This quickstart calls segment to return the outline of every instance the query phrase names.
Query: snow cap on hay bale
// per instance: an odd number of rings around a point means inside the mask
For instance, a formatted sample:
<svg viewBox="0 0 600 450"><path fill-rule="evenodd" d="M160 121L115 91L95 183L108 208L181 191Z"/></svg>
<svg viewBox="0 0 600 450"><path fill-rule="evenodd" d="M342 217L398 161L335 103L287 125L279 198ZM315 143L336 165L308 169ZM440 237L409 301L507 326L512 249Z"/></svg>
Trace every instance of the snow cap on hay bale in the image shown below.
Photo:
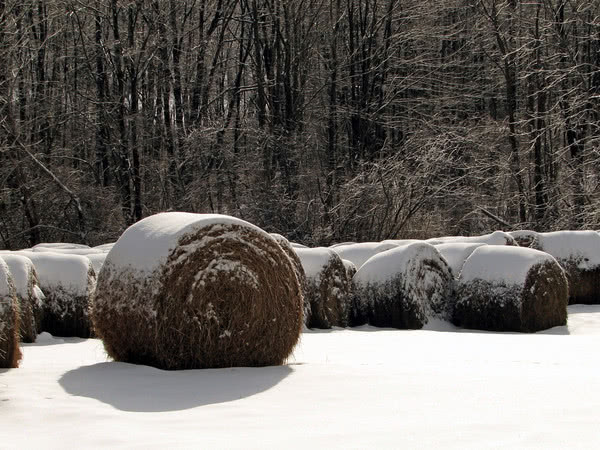
<svg viewBox="0 0 600 450"><path fill-rule="evenodd" d="M35 251L46 251L67 250L89 250L90 248L89 246L84 244L64 243L40 243L32 247L30 250Z"/></svg>
<svg viewBox="0 0 600 450"><path fill-rule="evenodd" d="M262 366L282 364L296 345L302 328L302 295L292 264L276 241L263 230L245 221L224 215L170 212L148 217L128 228L109 253L99 276L96 295L92 305L92 317L96 332L103 341L108 354L118 361L149 365L168 370L244 366Z"/></svg>
<svg viewBox="0 0 600 450"><path fill-rule="evenodd" d="M459 242L468 243L482 243L490 245L501 245L516 246L518 245L514 238L508 233L501 231L495 231L492 233L479 236L471 236L467 237L463 236L452 236L428 239L426 242L435 245L447 243L455 243Z"/></svg>
<svg viewBox="0 0 600 450"><path fill-rule="evenodd" d="M446 262L434 246L423 242L419 242L400 247L377 254L368 260L358 271L353 278L355 290L352 315L357 325L367 317L369 322L374 326L407 329L419 329L433 317L449 320L452 314L452 275Z"/></svg>
<svg viewBox="0 0 600 450"><path fill-rule="evenodd" d="M519 230L515 231L508 232L514 238L518 245L522 247L526 247L540 250L539 249L538 237L539 233L531 230Z"/></svg>
<svg viewBox="0 0 600 450"><path fill-rule="evenodd" d="M307 279L301 262L294 248L284 236L276 233L269 233L275 239L285 253L289 258L292 264L300 286L303 297L303 323L307 325L311 312L311 308L309 300L306 296L307 284Z"/></svg>
<svg viewBox="0 0 600 450"><path fill-rule="evenodd" d="M103 252L108 253L112 248L115 244L114 242L112 243L108 243L100 245L93 247L93 249L99 250Z"/></svg>
<svg viewBox="0 0 600 450"><path fill-rule="evenodd" d="M546 233L538 233L537 238L538 249L552 255L565 270L569 284L569 303L600 304L600 235L595 231L558 231Z"/></svg>
<svg viewBox="0 0 600 450"><path fill-rule="evenodd" d="M377 242L365 242L363 243L358 243L334 246L336 247L329 247L338 254L341 258L353 262L358 269L372 256L381 252L397 247L397 244L390 242L383 243Z"/></svg>
<svg viewBox="0 0 600 450"><path fill-rule="evenodd" d="M19 310L14 283L8 267L4 260L0 256L0 368L17 368L22 355L19 346L19 335L20 321Z"/></svg>
<svg viewBox="0 0 600 450"><path fill-rule="evenodd" d="M555 259L546 253L528 248L492 246L483 246L476 249L466 261L458 281L456 303L453 322L460 327L499 331L533 332L566 324L567 314L568 284L564 272Z"/></svg>
<svg viewBox="0 0 600 450"><path fill-rule="evenodd" d="M85 256L59 253L43 252L17 252L33 261L36 270L40 287L45 296L41 329L56 336L89 338L92 334L89 312L90 300L94 293L96 282L96 275L89 259Z"/></svg>
<svg viewBox="0 0 600 450"><path fill-rule="evenodd" d="M344 327L348 325L349 303L349 297L351 284L347 277L345 266L337 253L328 248L320 247L316 248L295 249L304 269L307 280L306 296L310 304L311 314L307 324L308 328L330 328L334 326Z"/></svg>
<svg viewBox="0 0 600 450"><path fill-rule="evenodd" d="M476 243L454 242L456 243L437 244L435 246L447 263L455 279L458 278L465 262L474 250L479 247L488 244Z"/></svg>
<svg viewBox="0 0 600 450"><path fill-rule="evenodd" d="M48 253L46 252L61 254L68 254L85 256L93 254L104 254L108 251L88 247L84 248L65 248L39 247L34 247L28 251L39 253Z"/></svg>
<svg viewBox="0 0 600 450"><path fill-rule="evenodd" d="M38 333L41 332L41 325L43 310L44 295L39 287L36 270L31 260L25 256L14 254L2 254L1 257L6 263L12 276L14 283L16 295L20 310L20 336L22 341L28 343L35 342Z"/></svg>

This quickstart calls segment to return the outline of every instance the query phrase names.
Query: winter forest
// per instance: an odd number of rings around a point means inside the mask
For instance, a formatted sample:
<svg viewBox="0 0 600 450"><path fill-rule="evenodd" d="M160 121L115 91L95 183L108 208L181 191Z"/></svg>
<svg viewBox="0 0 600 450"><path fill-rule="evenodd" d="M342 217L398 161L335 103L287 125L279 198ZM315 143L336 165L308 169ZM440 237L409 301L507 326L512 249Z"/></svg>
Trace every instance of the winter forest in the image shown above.
<svg viewBox="0 0 600 450"><path fill-rule="evenodd" d="M24 248L40 242L67 241L96 245L116 239L125 227L158 211L215 212L237 216L306 245L328 245L334 242L472 234L501 229L551 230L598 228L600 177L598 143L600 136L600 2L584 0L212 0L0 0L0 248Z"/></svg>

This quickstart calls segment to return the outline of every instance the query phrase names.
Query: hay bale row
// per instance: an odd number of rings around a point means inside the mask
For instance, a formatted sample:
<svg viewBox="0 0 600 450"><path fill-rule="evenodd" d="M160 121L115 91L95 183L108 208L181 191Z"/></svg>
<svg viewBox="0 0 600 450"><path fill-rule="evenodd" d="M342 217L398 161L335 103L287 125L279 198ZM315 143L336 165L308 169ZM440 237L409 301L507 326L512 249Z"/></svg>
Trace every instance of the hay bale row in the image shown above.
<svg viewBox="0 0 600 450"><path fill-rule="evenodd" d="M20 313L20 337L22 342L31 343L35 341L39 332L41 332L44 302L44 295L41 290L38 283L37 273L31 260L25 256L8 253L0 255L8 267L14 282L17 300L19 305Z"/></svg>
<svg viewBox="0 0 600 450"><path fill-rule="evenodd" d="M568 282L561 267L552 256L536 250L516 247L483 246L475 249L465 263L458 280L456 305L454 309L453 320L454 324L461 327L497 331L533 332L567 324Z"/></svg>
<svg viewBox="0 0 600 450"><path fill-rule="evenodd" d="M294 248L302 264L307 280L305 297L310 306L310 314L307 319L306 326L310 328L328 329L334 326L343 327L348 326L351 281L348 277L348 269L338 254L329 248L319 247L321 248Z"/></svg>
<svg viewBox="0 0 600 450"><path fill-rule="evenodd" d="M92 336L91 322L89 316L89 307L96 285L96 275L89 259L85 256L59 253L43 252L17 252L17 254L25 256L33 262L37 273L40 287L45 296L41 329L55 336L88 338Z"/></svg>
<svg viewBox="0 0 600 450"><path fill-rule="evenodd" d="M378 254L366 261L354 276L354 299L352 304L351 325L356 326L367 323L379 327L390 327L402 329L420 329L432 318L437 317L448 320L452 314L453 307L452 303L452 274L446 262L434 246L423 242L398 247Z"/></svg>
<svg viewBox="0 0 600 450"><path fill-rule="evenodd" d="M127 229L108 254L99 276L96 294L92 306L92 317L95 329L109 355L117 361L149 365L164 369L186 369L240 366L264 366L281 364L288 357L299 338L302 325L302 296L297 277L289 257L269 234L249 223L229 216L180 213L163 213L146 218Z"/></svg>
<svg viewBox="0 0 600 450"><path fill-rule="evenodd" d="M8 266L0 256L0 368L17 368L22 355L19 346L19 341L20 319L18 303L16 297L16 290Z"/></svg>

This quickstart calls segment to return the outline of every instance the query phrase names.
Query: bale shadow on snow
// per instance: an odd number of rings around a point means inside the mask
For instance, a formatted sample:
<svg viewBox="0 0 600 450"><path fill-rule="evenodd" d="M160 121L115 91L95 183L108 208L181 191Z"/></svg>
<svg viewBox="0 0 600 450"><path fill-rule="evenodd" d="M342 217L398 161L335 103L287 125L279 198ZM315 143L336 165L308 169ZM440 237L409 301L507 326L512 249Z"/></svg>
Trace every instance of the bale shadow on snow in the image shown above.
<svg viewBox="0 0 600 450"><path fill-rule="evenodd" d="M106 362L78 368L65 373L59 380L61 387L70 395L93 398L123 411L136 412L163 412L184 410L207 405L229 402L249 397L267 390L275 386L294 371L288 366L277 366L257 368L240 368L175 371L164 371L151 367L115 362Z"/></svg>

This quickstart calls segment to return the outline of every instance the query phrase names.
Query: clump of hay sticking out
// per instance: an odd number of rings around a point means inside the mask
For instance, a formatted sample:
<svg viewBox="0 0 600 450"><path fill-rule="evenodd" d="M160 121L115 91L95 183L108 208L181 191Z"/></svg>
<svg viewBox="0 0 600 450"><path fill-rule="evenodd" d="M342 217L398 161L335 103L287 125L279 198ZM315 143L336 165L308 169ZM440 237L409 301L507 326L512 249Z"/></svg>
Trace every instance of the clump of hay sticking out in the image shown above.
<svg viewBox="0 0 600 450"><path fill-rule="evenodd" d="M311 313L306 325L310 328L328 329L334 326L344 327L348 325L351 282L348 278L346 268L342 260L337 253L328 248L318 247L320 248L299 248L295 249L302 263L307 279L306 297L310 304Z"/></svg>
<svg viewBox="0 0 600 450"><path fill-rule="evenodd" d="M485 246L476 249L466 261L458 281L457 296L453 322L457 325L469 328L497 331L533 332L566 324L567 316L568 283L563 270L552 256L534 249Z"/></svg>
<svg viewBox="0 0 600 450"><path fill-rule="evenodd" d="M167 370L248 366L282 365L299 339L302 326L302 294L293 266L276 241L265 232L247 222L227 216L180 213L164 213L149 217L130 227L110 251L100 274L91 313L96 332L103 341L108 354L117 361L148 365Z"/></svg>
<svg viewBox="0 0 600 450"><path fill-rule="evenodd" d="M19 337L20 319L18 303L16 297L16 291L13 280L8 267L0 256L0 368L17 368L22 355L19 346Z"/></svg>
<svg viewBox="0 0 600 450"><path fill-rule="evenodd" d="M594 231L557 231L559 232L541 233L537 234L536 248L553 256L564 269L569 283L569 304L600 304L600 235Z"/></svg>
<svg viewBox="0 0 600 450"><path fill-rule="evenodd" d="M89 316L90 301L96 287L96 275L88 258L80 255L46 252L18 252L18 254L25 256L33 262L37 273L40 287L44 295L41 331L45 331L55 336L88 338L92 336L91 322Z"/></svg>
<svg viewBox="0 0 600 450"><path fill-rule="evenodd" d="M35 342L38 333L41 332L41 325L43 314L43 302L45 297L39 287L37 275L35 268L30 259L24 256L15 254L2 254L2 257L6 263L10 271L13 278L16 291L16 295L20 310L20 332L21 340L26 343L30 343Z"/></svg>
<svg viewBox="0 0 600 450"><path fill-rule="evenodd" d="M450 320L453 311L452 298L452 287L453 277L445 260L432 245L422 242L399 247L376 255L369 259L353 277L355 288L352 317L356 326L367 321L374 326L407 329L420 329L432 318Z"/></svg>

